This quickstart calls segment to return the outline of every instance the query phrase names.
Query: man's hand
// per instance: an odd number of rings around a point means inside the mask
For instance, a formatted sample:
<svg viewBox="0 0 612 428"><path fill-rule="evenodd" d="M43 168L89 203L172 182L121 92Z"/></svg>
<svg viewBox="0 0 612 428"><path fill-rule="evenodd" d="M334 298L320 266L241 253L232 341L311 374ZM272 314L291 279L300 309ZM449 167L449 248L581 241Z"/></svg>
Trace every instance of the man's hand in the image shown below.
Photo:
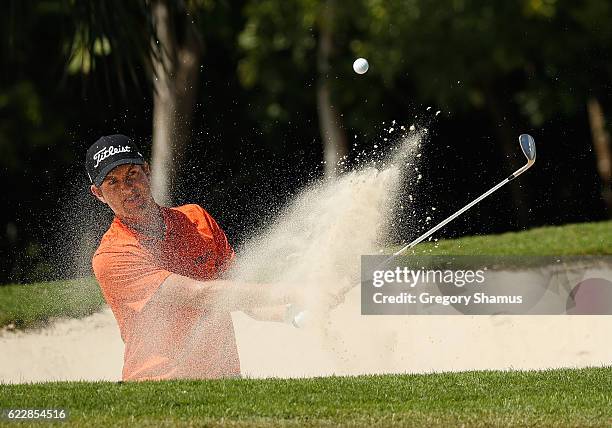
<svg viewBox="0 0 612 428"><path fill-rule="evenodd" d="M286 318L286 322L298 328L304 327L317 321L326 319L330 311L340 305L344 300L344 295L342 295L319 288L304 286L296 286L292 291L295 304L288 305L288 309Z"/></svg>

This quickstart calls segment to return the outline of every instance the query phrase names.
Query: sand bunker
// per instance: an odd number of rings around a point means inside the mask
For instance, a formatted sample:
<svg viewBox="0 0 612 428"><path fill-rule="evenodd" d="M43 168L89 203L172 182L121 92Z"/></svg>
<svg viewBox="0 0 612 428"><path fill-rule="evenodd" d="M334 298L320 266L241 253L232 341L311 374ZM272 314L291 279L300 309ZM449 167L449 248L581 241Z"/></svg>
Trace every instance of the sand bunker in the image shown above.
<svg viewBox="0 0 612 428"><path fill-rule="evenodd" d="M233 314L243 375L253 377L291 377L378 373L418 373L480 369L539 369L561 367L580 367L609 365L612 360L612 342L608 339L612 326L612 316L377 316L363 317L359 315L358 289L349 295L346 303L333 312L330 321L342 329L342 337L337 337L336 348L321 348L321 339L318 330L307 329L299 330L287 325L255 321L241 313ZM120 380L124 347L111 311L107 309L84 319L60 321L48 329L25 333L5 332L0 334L0 382L13 383L65 380Z"/></svg>
<svg viewBox="0 0 612 428"><path fill-rule="evenodd" d="M19 331L15 332L7 331L0 333L0 382L17 383L29 382L84 379L89 380L103 379L112 380L120 380L123 361L123 345L116 322L110 309L105 310L82 319L71 319L58 321L48 328L23 332Z"/></svg>

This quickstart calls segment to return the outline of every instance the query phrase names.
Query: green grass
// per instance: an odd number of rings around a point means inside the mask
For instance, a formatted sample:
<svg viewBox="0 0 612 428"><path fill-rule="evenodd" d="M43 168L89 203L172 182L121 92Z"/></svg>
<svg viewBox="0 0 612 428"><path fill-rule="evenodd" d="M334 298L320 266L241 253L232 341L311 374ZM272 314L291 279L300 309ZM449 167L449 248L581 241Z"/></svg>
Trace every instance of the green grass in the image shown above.
<svg viewBox="0 0 612 428"><path fill-rule="evenodd" d="M425 242L415 247L413 254L440 255L531 255L548 256L577 255L612 255L612 221L541 227L519 232L511 232L498 235L492 235L474 236L451 240L443 240L436 242Z"/></svg>
<svg viewBox="0 0 612 428"><path fill-rule="evenodd" d="M39 327L47 324L53 317L82 317L96 312L105 304L97 282L92 278L83 278L78 280L37 283L25 285L10 285L0 286L0 326L10 326L16 328Z"/></svg>
<svg viewBox="0 0 612 428"><path fill-rule="evenodd" d="M235 379L204 381L169 381L132 383L86 382L70 382L0 386L0 408L64 408L69 410L68 426L127 426L136 422L139 426L221 426L333 426L340 425L363 426L484 426L610 426L612 422L612 368L591 368L587 369L567 369L533 372L471 372L416 375L393 375L299 379Z"/></svg>

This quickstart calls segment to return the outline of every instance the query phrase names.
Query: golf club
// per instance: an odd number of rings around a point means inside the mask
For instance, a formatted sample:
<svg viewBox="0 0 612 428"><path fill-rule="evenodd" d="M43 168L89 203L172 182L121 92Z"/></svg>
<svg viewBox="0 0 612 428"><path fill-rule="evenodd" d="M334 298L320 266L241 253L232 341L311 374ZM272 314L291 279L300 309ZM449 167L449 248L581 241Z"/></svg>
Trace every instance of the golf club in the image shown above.
<svg viewBox="0 0 612 428"><path fill-rule="evenodd" d="M448 217L420 236L394 253L376 268L378 269L387 265L394 259L409 249L415 246L430 236L438 230L450 222L488 196L523 173L535 163L536 155L536 150L534 138L528 134L521 134L519 137L519 142L521 149L527 160L526 164L514 172L507 178L490 189L477 198L472 201L456 212ZM342 289L338 295L339 300L343 299L344 295L354 287L354 285Z"/></svg>
<svg viewBox="0 0 612 428"><path fill-rule="evenodd" d="M519 137L519 143L523 153L527 159L527 163L517 170L504 180L493 187L438 224L417 238L394 253L391 257L389 261L405 252L408 249L413 247L424 240L451 221L506 184L523 173L535 163L536 155L535 140L528 134L521 134Z"/></svg>

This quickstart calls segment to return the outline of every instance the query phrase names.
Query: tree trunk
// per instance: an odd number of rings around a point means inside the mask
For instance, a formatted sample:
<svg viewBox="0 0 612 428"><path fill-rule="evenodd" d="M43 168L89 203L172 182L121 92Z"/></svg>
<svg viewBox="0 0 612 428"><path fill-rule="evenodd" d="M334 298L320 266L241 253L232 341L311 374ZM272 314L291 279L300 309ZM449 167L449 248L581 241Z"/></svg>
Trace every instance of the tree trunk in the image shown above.
<svg viewBox="0 0 612 428"><path fill-rule="evenodd" d="M154 72L153 121L153 139L151 159L152 173L152 189L155 200L162 205L171 205L176 194L176 187L179 183L180 166L190 137L193 112L197 90L198 72L201 42L196 30L185 20L186 32L183 45L178 44L173 24L174 19L165 0L158 0L153 3L152 8L158 40L161 47L158 51L158 55L153 57Z"/></svg>
<svg viewBox="0 0 612 428"><path fill-rule="evenodd" d="M325 175L329 177L337 174L337 162L348 153L347 140L346 135L342 127L342 120L332 102L329 76L330 64L329 64L333 49L333 27L335 0L327 0L323 7L319 22L319 36L317 58L318 75L317 92L317 108L320 130L323 142L323 146L325 166Z"/></svg>
<svg viewBox="0 0 612 428"><path fill-rule="evenodd" d="M610 141L610 136L605 127L605 119L602 107L597 99L593 97L588 100L587 107L594 148L597 164L597 170L602 182L602 197L606 204L608 211L608 215L612 217L612 157Z"/></svg>

